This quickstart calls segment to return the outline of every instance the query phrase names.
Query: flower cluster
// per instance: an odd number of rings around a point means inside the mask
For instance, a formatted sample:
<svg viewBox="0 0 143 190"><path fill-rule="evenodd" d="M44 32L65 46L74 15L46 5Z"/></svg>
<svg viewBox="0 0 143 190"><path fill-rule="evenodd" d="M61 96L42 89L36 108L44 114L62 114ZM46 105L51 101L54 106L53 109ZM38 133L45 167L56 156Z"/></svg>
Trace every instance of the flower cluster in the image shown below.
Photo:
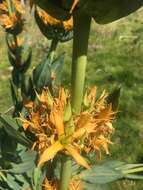
<svg viewBox="0 0 143 190"><path fill-rule="evenodd" d="M35 18L36 22L39 27L39 28L43 35L49 39L55 39L61 42L64 42L69 40L72 39L73 35L72 31L73 29L73 18L71 17L67 20L63 21L52 16L48 13L36 6L35 9Z"/></svg>
<svg viewBox="0 0 143 190"><path fill-rule="evenodd" d="M88 153L96 151L101 155L101 150L104 149L107 154L109 154L108 145L113 143L110 140L110 136L113 131L112 123L115 114L112 110L111 104L107 105L106 100L107 95L104 91L99 98L100 99L96 99L96 89L95 87L85 94L84 100L83 111L78 115L72 114L70 102L70 96L69 92L60 87L58 97L53 97L50 93L48 89L44 89L41 95L37 95L38 102L30 102L24 105L28 111L28 119L22 117L20 118L23 124L24 130L33 133L35 137L35 141L32 148L38 150L40 157L38 165L41 166L47 161L53 159L56 154L60 152L73 157L78 164L86 168L90 168L90 165L82 155L83 152Z"/></svg>
<svg viewBox="0 0 143 190"><path fill-rule="evenodd" d="M45 11L41 9L41 10L38 8L36 8L36 10L38 14L42 19L44 23L48 26L48 25L51 26L55 26L64 28L66 31L69 31L73 29L73 21L72 16L69 20L65 21L59 20L53 17L49 14L45 12Z"/></svg>
<svg viewBox="0 0 143 190"><path fill-rule="evenodd" d="M7 32L14 34L17 34L21 32L23 25L24 20L23 20L22 16L24 12L24 10L22 6L20 1L18 0L11 0L7 1L3 0L1 4L0 2L0 23L2 26L6 31Z"/></svg>
<svg viewBox="0 0 143 190"><path fill-rule="evenodd" d="M59 184L61 184L57 181L56 180L50 181L46 178L45 178L43 182L43 186L42 184L43 190L58 190L59 188ZM83 185L81 181L82 180L78 180L73 178L70 180L69 186L69 190L83 190Z"/></svg>

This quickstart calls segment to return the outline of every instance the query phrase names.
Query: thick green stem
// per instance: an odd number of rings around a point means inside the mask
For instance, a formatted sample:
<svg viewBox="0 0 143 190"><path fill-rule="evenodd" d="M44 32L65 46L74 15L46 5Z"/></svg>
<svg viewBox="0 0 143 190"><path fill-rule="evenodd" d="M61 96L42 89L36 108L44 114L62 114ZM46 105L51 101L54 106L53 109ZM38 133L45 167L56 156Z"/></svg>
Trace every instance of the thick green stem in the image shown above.
<svg viewBox="0 0 143 190"><path fill-rule="evenodd" d="M71 175L71 168L72 170L71 165L71 161L72 163L71 158L67 157L63 157L62 166L61 175L61 179L60 184L61 182L60 189L61 190L68 190L68 186L70 181Z"/></svg>
<svg viewBox="0 0 143 190"><path fill-rule="evenodd" d="M74 32L73 51L72 70L72 108L74 113L79 114L81 110L81 106L82 102L84 85L85 79L85 72L86 70L87 58L88 42L90 29L91 17L88 16L81 12L76 12L74 15Z"/></svg>
<svg viewBox="0 0 143 190"><path fill-rule="evenodd" d="M73 48L72 67L72 82L71 80L72 86L72 108L74 112L74 113L79 114L81 108L83 93L84 83L85 79L85 75L87 59L87 53L88 45L89 33L90 29L91 17L90 17L79 11L75 13L74 14L74 33ZM61 180L61 185L60 190L68 190L69 180L70 182L72 169L71 166L71 162L70 158L67 158L63 163L62 167Z"/></svg>

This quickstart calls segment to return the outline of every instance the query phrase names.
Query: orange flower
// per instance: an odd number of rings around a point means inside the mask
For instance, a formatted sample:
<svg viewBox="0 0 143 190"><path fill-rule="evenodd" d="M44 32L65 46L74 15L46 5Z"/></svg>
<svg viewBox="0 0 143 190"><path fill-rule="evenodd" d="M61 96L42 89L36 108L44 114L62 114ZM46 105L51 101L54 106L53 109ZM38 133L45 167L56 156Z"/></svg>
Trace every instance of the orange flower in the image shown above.
<svg viewBox="0 0 143 190"><path fill-rule="evenodd" d="M3 3L0 3L0 24L7 30L5 31L19 33L19 30L20 32L23 25L23 22L22 15L24 12L24 10L22 6L20 1L16 0L13 0L11 5L12 9L12 11L9 11L8 5L6 1L3 1Z"/></svg>
<svg viewBox="0 0 143 190"><path fill-rule="evenodd" d="M20 0L12 0L16 10L18 12L21 14L24 14L25 12L24 7L22 5Z"/></svg>
<svg viewBox="0 0 143 190"><path fill-rule="evenodd" d="M56 128L58 135L59 136L63 135L64 133L64 119L63 121L64 117L64 114L61 102L54 102L53 107L50 114L50 119L52 123Z"/></svg>
<svg viewBox="0 0 143 190"><path fill-rule="evenodd" d="M51 107L53 104L53 98L49 90L45 88L46 89L43 89L41 94L36 93L36 95L38 99L41 104L42 105L46 105L47 107Z"/></svg>
<svg viewBox="0 0 143 190"><path fill-rule="evenodd" d="M59 184L60 184L58 180L48 180L46 177L43 182L42 187L43 187L42 190L59 190ZM69 186L69 190L83 190L83 186L82 182L78 179L72 178L70 181Z"/></svg>
<svg viewBox="0 0 143 190"><path fill-rule="evenodd" d="M42 19L45 24L48 25L53 26L62 27L66 30L68 30L66 31L72 30L73 26L73 21L72 16L69 20L65 21L62 21L55 18L51 16L49 16L51 15L42 10L38 8L36 8L36 10L39 15Z"/></svg>
<svg viewBox="0 0 143 190"><path fill-rule="evenodd" d="M71 179L70 183L69 184L69 189L72 190L83 190L83 185L82 181L81 181L77 179Z"/></svg>
<svg viewBox="0 0 143 190"><path fill-rule="evenodd" d="M17 15L15 14L17 13L14 13L9 16L5 14L1 15L0 22L2 26L6 29L13 28L17 23L18 22L19 22L18 18L19 19Z"/></svg>
<svg viewBox="0 0 143 190"><path fill-rule="evenodd" d="M23 124L23 128L28 131L35 134L37 139L32 148L37 149L40 155L38 166L42 166L46 162L53 159L55 155L61 152L74 158L77 163L82 166L86 168L90 168L90 167L86 160L82 155L83 151L87 153L97 151L101 156L101 152L102 148L107 154L109 154L108 145L113 143L110 140L110 136L113 132L112 122L114 118L114 113L111 105L106 105L105 100L106 95L103 93L100 98L96 100L96 88L92 89L91 90L88 96L88 100L92 105L92 109L89 108L82 112L78 115L71 115L65 123L64 119L65 111L67 111L67 106L69 106L69 93L62 88L60 88L58 97L52 97L48 89L44 89L41 95L37 95L39 101L35 104L30 104L30 108L28 107L29 116L28 120L21 117ZM31 106L35 106L32 109Z"/></svg>
<svg viewBox="0 0 143 190"><path fill-rule="evenodd" d="M12 51L13 49L13 51L19 47L23 47L22 46L24 42L24 38L17 36L16 39L16 41L12 39L8 40L7 38L8 46L9 46Z"/></svg>
<svg viewBox="0 0 143 190"><path fill-rule="evenodd" d="M42 187L43 187L42 190L58 190L59 189L58 186L59 186L57 181L56 180L54 181L50 181L46 178L45 177Z"/></svg>

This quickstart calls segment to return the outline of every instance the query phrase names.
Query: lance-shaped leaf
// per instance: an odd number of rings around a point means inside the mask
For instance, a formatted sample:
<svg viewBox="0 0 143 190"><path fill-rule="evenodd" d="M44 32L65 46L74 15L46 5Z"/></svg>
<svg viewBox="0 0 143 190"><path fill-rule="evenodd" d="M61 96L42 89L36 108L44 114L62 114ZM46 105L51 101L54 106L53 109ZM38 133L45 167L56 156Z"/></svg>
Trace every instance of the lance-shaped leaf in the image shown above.
<svg viewBox="0 0 143 190"><path fill-rule="evenodd" d="M51 84L51 75L50 60L47 58L43 60L43 62L36 67L33 72L33 83L34 85L37 90L41 90L44 87L49 87Z"/></svg>
<svg viewBox="0 0 143 190"><path fill-rule="evenodd" d="M14 83L10 80L11 93L12 99L14 105L17 105L19 101L18 102L17 88Z"/></svg>
<svg viewBox="0 0 143 190"><path fill-rule="evenodd" d="M40 181L42 173L42 172L40 168L36 168L34 169L33 178L33 185L35 190L38 190L42 188L40 188L41 182L40 184L41 179Z"/></svg>
<svg viewBox="0 0 143 190"><path fill-rule="evenodd" d="M64 60L65 54L63 54L61 55L53 61L52 65L51 66L51 72L55 75L55 79L54 82L53 80L54 84L59 85L61 84L62 68L63 70Z"/></svg>
<svg viewBox="0 0 143 190"><path fill-rule="evenodd" d="M135 173L143 171L143 169L142 164L133 164L129 165L124 163L125 162L115 161L111 161L107 162L102 165L96 165L92 166L90 170L86 170L80 173L79 177L87 184L92 184L90 185L99 184L103 184L115 181L121 179L125 178L136 179L143 179L143 176L141 175L137 175L133 173Z"/></svg>
<svg viewBox="0 0 143 190"><path fill-rule="evenodd" d="M17 123L16 119L12 118L11 116L5 115L0 115L0 120L3 125L4 128L8 135L15 139L16 141L25 146L29 146L27 147L31 146L31 141L18 131L19 127L18 123Z"/></svg>
<svg viewBox="0 0 143 190"><path fill-rule="evenodd" d="M25 56L22 61L22 66L20 67L19 68L22 73L25 73L28 69L30 67L32 56L32 49L30 49L28 55Z"/></svg>
<svg viewBox="0 0 143 190"><path fill-rule="evenodd" d="M27 76L23 76L21 83L21 88L22 96L29 100L33 100L34 99L36 94L35 93L32 80L31 77Z"/></svg>
<svg viewBox="0 0 143 190"><path fill-rule="evenodd" d="M35 166L35 162L36 158L37 155L35 151L26 151L28 152L24 152L21 156L22 162L19 164L12 164L12 169L9 169L8 172L18 174L20 174L28 172L31 170L33 170Z"/></svg>

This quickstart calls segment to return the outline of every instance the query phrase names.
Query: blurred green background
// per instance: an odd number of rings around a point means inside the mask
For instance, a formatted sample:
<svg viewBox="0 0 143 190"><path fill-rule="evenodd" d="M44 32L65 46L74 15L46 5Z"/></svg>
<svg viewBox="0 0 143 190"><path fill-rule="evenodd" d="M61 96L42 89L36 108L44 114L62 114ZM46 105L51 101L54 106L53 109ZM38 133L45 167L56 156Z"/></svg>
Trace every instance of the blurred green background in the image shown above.
<svg viewBox="0 0 143 190"><path fill-rule="evenodd" d="M132 163L143 162L143 18L143 10L139 10L139 11L121 20L111 24L102 26L92 23L92 28L90 36L88 60L89 60L87 69L86 82L86 86L90 86L97 85L99 93L104 89L110 91L121 84L121 93L119 111L116 121L114 122L115 132L112 139L114 143L110 149L111 154L109 159L116 159ZM0 30L0 112L3 112L12 106L10 91L9 86L9 81L11 68L8 62L7 56L7 52L4 33L1 27ZM33 47L33 57L31 69L37 64L38 64L47 51L50 45L50 41L43 37L31 16L27 14L25 33L29 33L31 42ZM70 72L72 41L71 42L60 44L58 48L58 53L66 52L66 56L63 74L63 84L70 87ZM97 187L97 190L115 190L113 189L122 190L126 189L129 190L143 190L143 182L131 181L126 181L120 181L116 183L100 187Z"/></svg>

